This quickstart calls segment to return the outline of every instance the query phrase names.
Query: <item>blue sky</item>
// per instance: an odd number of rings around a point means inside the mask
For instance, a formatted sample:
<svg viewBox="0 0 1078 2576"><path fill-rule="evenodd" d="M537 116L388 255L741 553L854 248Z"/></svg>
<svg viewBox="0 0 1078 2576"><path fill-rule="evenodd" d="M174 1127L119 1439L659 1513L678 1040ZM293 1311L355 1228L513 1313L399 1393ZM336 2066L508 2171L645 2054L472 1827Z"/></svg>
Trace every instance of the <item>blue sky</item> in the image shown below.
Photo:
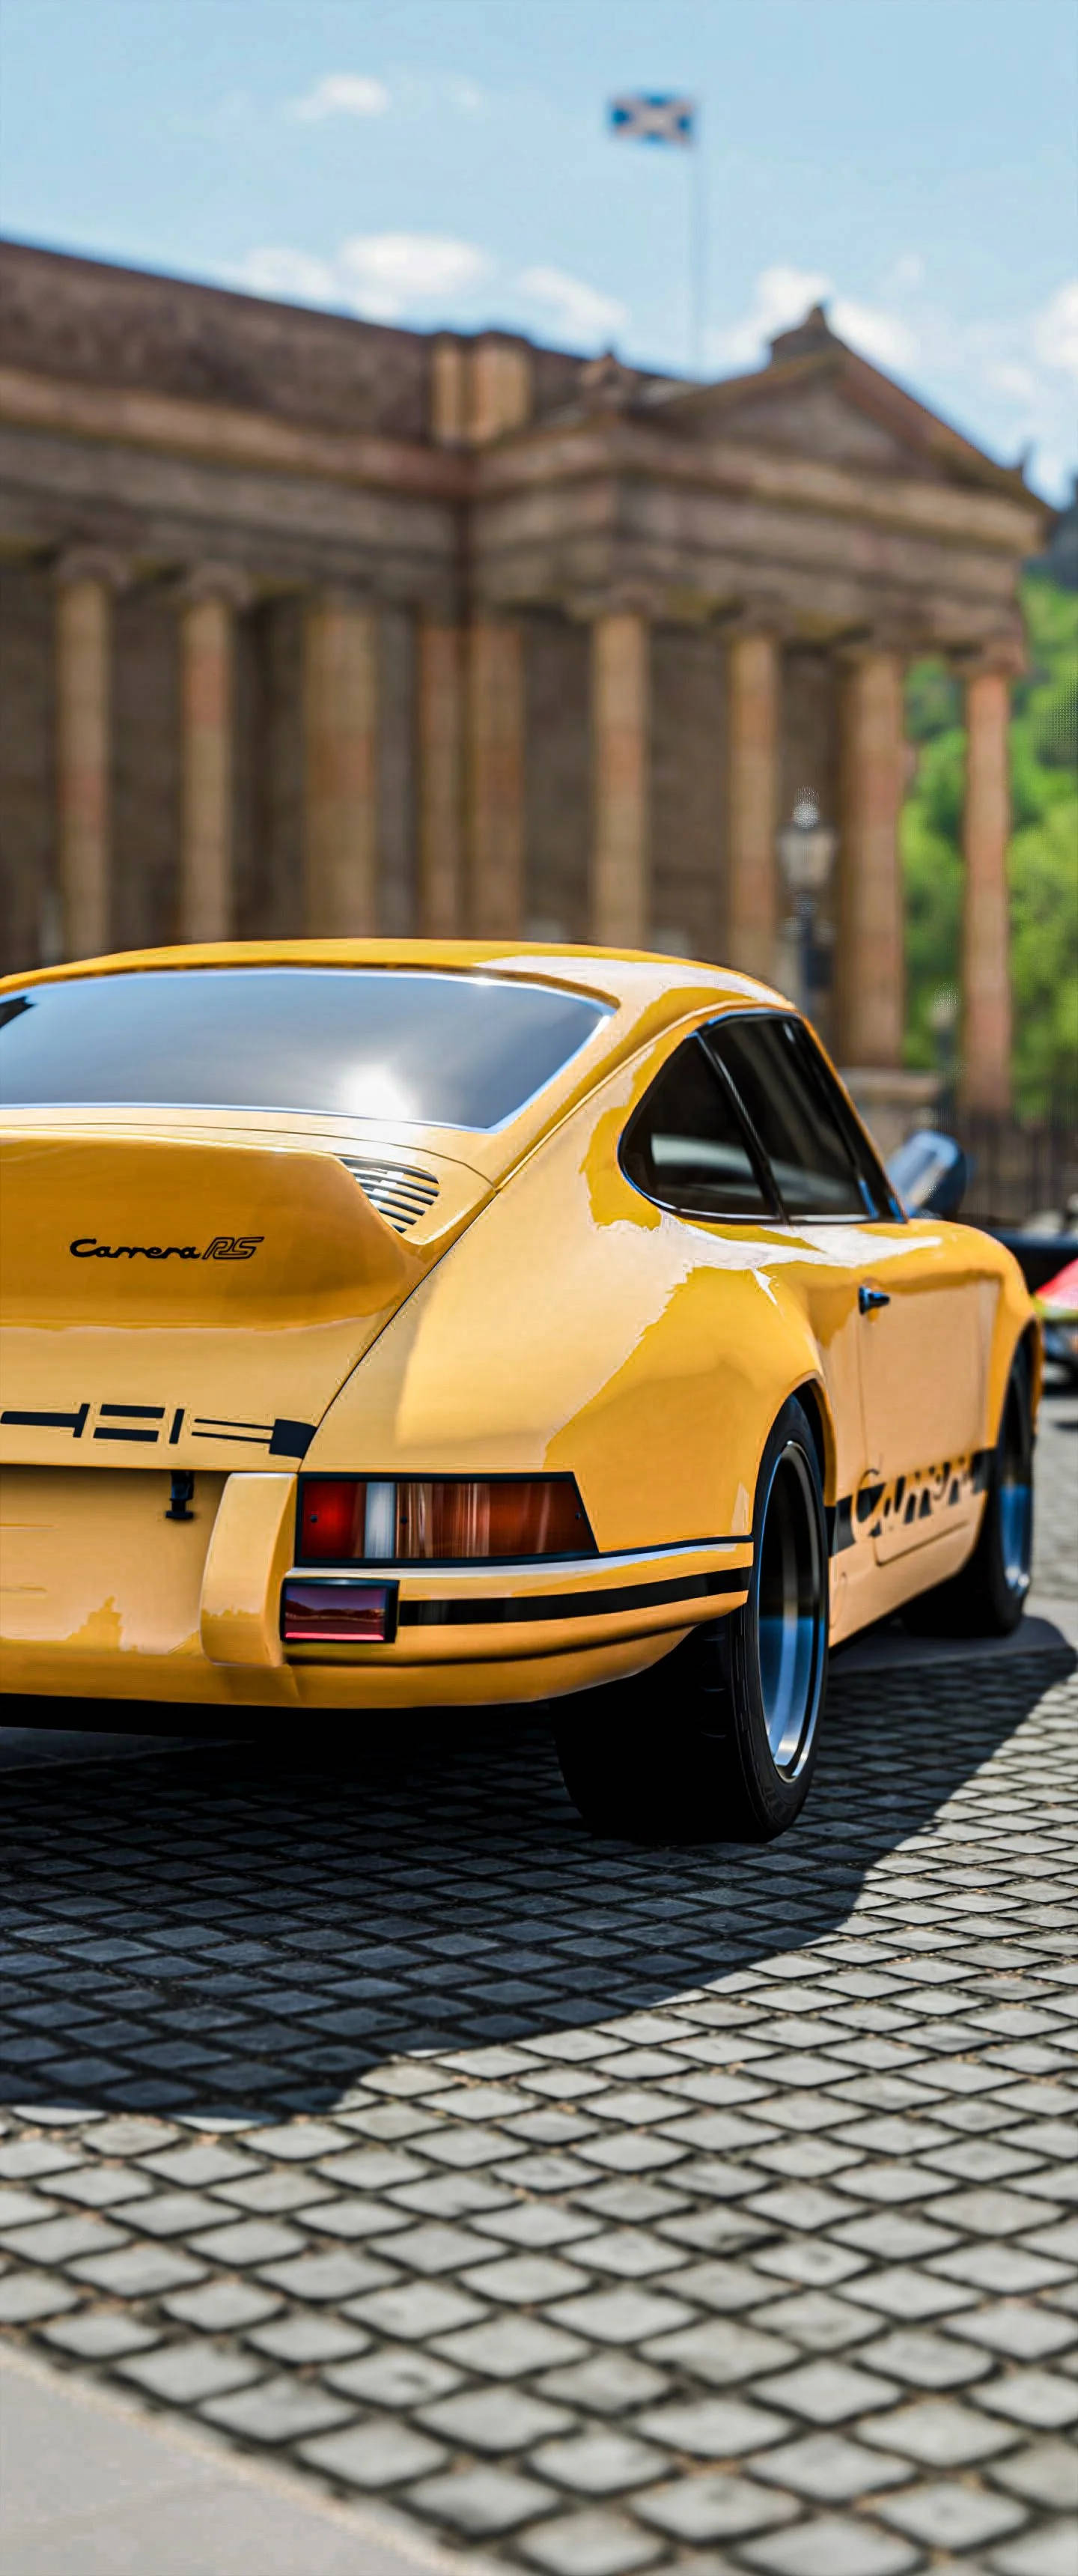
<svg viewBox="0 0 1078 2576"><path fill-rule="evenodd" d="M841 332L1008 462L1029 445L1031 479L1058 498L1075 459L1078 305L1075 207L1078 16L1071 0L536 0L127 0L4 0L0 25L0 226L21 238L417 325L502 323L585 350L613 344L629 360L680 370L690 363L689 200L693 177L703 180L706 250L705 361L714 374L754 364L768 336L823 294ZM703 102L701 157L611 140L603 130L606 100L633 87L689 92Z"/></svg>

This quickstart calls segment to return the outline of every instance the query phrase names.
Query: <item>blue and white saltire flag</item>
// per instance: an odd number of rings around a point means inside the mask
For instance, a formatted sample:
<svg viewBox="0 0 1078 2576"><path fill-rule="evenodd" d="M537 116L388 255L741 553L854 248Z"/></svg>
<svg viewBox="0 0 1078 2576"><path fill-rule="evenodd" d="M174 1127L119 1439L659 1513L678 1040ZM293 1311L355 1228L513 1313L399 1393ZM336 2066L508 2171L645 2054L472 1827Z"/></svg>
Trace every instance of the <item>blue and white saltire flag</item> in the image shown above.
<svg viewBox="0 0 1078 2576"><path fill-rule="evenodd" d="M696 140L696 107L693 99L666 94L631 93L614 99L608 109L608 126L616 136L659 144L690 145Z"/></svg>

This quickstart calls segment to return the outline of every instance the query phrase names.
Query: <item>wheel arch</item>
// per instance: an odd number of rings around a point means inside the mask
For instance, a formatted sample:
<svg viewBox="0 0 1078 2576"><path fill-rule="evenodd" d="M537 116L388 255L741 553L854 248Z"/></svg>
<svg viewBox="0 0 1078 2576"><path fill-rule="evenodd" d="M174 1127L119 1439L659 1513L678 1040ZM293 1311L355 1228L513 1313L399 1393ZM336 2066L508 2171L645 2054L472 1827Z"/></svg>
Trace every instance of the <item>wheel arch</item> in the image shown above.
<svg viewBox="0 0 1078 2576"><path fill-rule="evenodd" d="M1043 1333L1037 1319L1031 1318L1019 1338L1014 1356L1023 1355L1028 1369L1031 1414L1035 1425L1042 1389L1044 1353Z"/></svg>
<svg viewBox="0 0 1078 2576"><path fill-rule="evenodd" d="M836 1499L836 1466L837 1450L834 1426L823 1387L817 1379L806 1379L791 1392L805 1414L812 1432L825 1504L833 1505Z"/></svg>

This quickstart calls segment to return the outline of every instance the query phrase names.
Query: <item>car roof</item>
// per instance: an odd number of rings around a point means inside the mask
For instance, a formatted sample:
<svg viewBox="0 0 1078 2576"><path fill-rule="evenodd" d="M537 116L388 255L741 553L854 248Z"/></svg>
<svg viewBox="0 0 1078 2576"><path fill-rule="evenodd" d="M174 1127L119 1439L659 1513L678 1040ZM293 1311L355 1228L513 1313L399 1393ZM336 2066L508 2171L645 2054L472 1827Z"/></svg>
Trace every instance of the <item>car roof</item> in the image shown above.
<svg viewBox="0 0 1078 2576"><path fill-rule="evenodd" d="M722 1004L774 1002L778 998L769 986L717 964L648 951L618 951L590 945L462 940L309 938L172 945L59 963L0 978L0 992L58 981L144 971L243 966L352 967L404 971L488 972L510 979L538 980L594 995L613 1005L626 1002L636 1006L669 993L676 1007L685 991L695 997L702 986Z"/></svg>
<svg viewBox="0 0 1078 2576"><path fill-rule="evenodd" d="M459 1158L497 1184L599 1082L673 1031L704 1023L718 1012L769 1005L790 1008L771 988L733 970L678 957L584 946L445 940L299 939L162 947L61 964L1 979L0 994L58 983L154 970L261 967L353 968L453 972L538 983L592 997L605 1005L605 1018L585 1061L575 1056L503 1126L491 1132L359 1118L349 1123L366 1141L388 1143L394 1134L403 1145ZM219 1113L197 1113L199 1130L214 1128ZM283 1125L342 1123L302 1121L282 1112ZM160 1117L149 1103L131 1118ZM48 1114L50 1124L70 1115L60 1108ZM196 1113L183 1113L190 1126Z"/></svg>

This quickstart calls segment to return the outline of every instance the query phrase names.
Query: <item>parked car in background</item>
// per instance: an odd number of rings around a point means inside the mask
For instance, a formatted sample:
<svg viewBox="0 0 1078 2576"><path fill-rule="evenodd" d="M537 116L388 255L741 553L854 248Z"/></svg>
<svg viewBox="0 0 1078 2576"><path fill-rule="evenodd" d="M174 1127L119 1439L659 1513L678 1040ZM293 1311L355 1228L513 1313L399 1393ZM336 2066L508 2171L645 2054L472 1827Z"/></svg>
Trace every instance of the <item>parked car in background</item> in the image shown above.
<svg viewBox="0 0 1078 2576"><path fill-rule="evenodd" d="M1042 1321L1045 1357L1059 1367L1072 1382L1078 1383L1078 1256L1068 1261L1060 1271L1039 1290L1033 1301Z"/></svg>

